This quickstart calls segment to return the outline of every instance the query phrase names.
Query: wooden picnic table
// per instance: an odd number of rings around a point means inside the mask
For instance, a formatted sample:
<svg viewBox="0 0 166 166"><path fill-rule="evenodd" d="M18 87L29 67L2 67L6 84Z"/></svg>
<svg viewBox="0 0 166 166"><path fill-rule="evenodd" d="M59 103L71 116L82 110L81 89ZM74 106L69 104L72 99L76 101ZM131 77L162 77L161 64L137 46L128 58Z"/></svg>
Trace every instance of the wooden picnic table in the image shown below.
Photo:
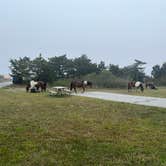
<svg viewBox="0 0 166 166"><path fill-rule="evenodd" d="M61 95L59 96L66 95L70 95L71 93L71 92L67 87L61 86L56 86L51 88L53 89L49 91L50 93L50 95L58 95L56 96Z"/></svg>

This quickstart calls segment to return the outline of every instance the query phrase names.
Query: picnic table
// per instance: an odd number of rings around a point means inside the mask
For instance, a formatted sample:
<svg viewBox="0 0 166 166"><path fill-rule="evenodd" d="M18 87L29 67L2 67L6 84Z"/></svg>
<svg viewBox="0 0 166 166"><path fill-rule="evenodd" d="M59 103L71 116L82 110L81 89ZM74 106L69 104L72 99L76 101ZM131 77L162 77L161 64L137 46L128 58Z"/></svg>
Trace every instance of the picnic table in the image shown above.
<svg viewBox="0 0 166 166"><path fill-rule="evenodd" d="M57 96L70 95L71 93L71 92L67 87L61 86L54 86L56 87L52 87L50 91L49 89L49 94L52 96Z"/></svg>

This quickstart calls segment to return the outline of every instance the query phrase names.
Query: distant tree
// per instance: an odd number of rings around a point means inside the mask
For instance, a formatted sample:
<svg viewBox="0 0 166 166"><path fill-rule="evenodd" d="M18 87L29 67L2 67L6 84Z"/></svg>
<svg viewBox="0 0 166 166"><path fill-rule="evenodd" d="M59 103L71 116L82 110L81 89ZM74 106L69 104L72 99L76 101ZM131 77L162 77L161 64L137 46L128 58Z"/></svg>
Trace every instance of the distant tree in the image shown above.
<svg viewBox="0 0 166 166"><path fill-rule="evenodd" d="M139 81L137 80L142 81L144 81L145 74L144 71L145 67L144 66L146 63L139 60L135 60L135 63L131 64L133 65L126 66L122 68L121 69L118 65L110 64L109 67L109 71L114 75L121 78L128 80Z"/></svg>
<svg viewBox="0 0 166 166"><path fill-rule="evenodd" d="M137 81L138 80L143 81L145 76L144 70L144 66L146 63L135 59L135 63L129 66L128 66L121 68L117 65L110 64L109 67L109 71L106 71L106 67L104 62L102 60L99 64L93 63L92 63L91 59L88 58L87 55L83 55L77 58L73 59L68 59L66 55L52 57L47 60L40 54L39 56L32 60L31 59L27 57L16 59L14 59L10 60L10 64L11 74L14 83L25 83L32 79L37 80L42 80L47 82L51 82L56 81L59 79L70 78L85 78L83 77L87 75L93 73L97 75L101 74L105 72L111 73L118 78L125 80L133 80ZM166 63L164 63L161 68L158 69L163 77L164 77L166 72ZM152 73L156 78L157 74L157 66L152 69L154 70ZM164 80L163 78L161 79Z"/></svg>
<svg viewBox="0 0 166 166"><path fill-rule="evenodd" d="M76 77L84 76L85 75L91 73L96 72L98 71L97 64L91 62L91 60L86 56L88 55L82 55L81 57L77 58L74 59L74 63L76 72Z"/></svg>
<svg viewBox="0 0 166 166"><path fill-rule="evenodd" d="M152 74L153 78L158 79L161 75L161 69L159 65L154 65L156 66L153 66L151 74Z"/></svg>
<svg viewBox="0 0 166 166"><path fill-rule="evenodd" d="M138 80L143 82L145 77L144 68L145 70L144 64L145 66L146 62L143 62L139 60L135 60L135 63L129 66L123 68L123 73L127 78L127 79L135 81L139 81Z"/></svg>
<svg viewBox="0 0 166 166"><path fill-rule="evenodd" d="M72 60L66 58L68 57L66 55L62 55L62 56L49 58L49 66L51 70L52 76L53 78L54 76L54 80L56 80L61 78L70 77L68 76L73 76L74 72L74 64Z"/></svg>
<svg viewBox="0 0 166 166"><path fill-rule="evenodd" d="M64 71L65 77L70 78L74 78L76 74L76 69L74 63L75 62L71 59L68 59L66 62Z"/></svg>
<svg viewBox="0 0 166 166"><path fill-rule="evenodd" d="M101 72L106 69L105 62L103 61L101 61L98 65L97 67L99 72Z"/></svg>
<svg viewBox="0 0 166 166"><path fill-rule="evenodd" d="M155 83L159 85L164 85L165 87L166 83L166 63L163 63L161 66L161 67L158 65L153 66L152 72L151 73Z"/></svg>
<svg viewBox="0 0 166 166"><path fill-rule="evenodd" d="M109 70L113 75L118 76L118 77L123 76L122 70L121 67L120 69L118 65L110 64L109 66Z"/></svg>
<svg viewBox="0 0 166 166"><path fill-rule="evenodd" d="M164 64L161 66L161 73L162 77L165 77L166 79L166 63L162 63Z"/></svg>
<svg viewBox="0 0 166 166"><path fill-rule="evenodd" d="M16 84L18 84L26 82L31 79L30 70L31 72L31 63L32 63L30 59L31 58L25 57L23 58L19 58L17 61L16 59L10 60L10 63L11 75L13 78L13 82Z"/></svg>
<svg viewBox="0 0 166 166"><path fill-rule="evenodd" d="M31 70L32 70L33 78L36 80L41 80L46 82L50 82L52 81L51 72L51 71L48 64L47 60L43 58L41 54L39 56L32 61Z"/></svg>

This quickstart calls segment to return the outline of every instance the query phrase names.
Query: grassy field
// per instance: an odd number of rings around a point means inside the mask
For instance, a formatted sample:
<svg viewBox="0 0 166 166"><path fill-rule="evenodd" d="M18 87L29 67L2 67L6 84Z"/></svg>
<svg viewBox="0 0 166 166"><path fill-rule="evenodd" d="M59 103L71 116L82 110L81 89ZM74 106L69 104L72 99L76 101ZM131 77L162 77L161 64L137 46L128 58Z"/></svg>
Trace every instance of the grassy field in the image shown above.
<svg viewBox="0 0 166 166"><path fill-rule="evenodd" d="M25 165L34 166L47 166L64 165L68 166L72 165L76 166L93 165L119 165L127 165L135 166L139 165L156 166L160 165L165 166L166 164L166 109L140 106L86 98L74 97L75 96L62 98L50 97L46 94L28 94L22 91L15 90L1 89L0 92L0 165L5 166Z"/></svg>
<svg viewBox="0 0 166 166"><path fill-rule="evenodd" d="M131 95L146 96L157 97L166 98L166 87L159 87L158 90L145 89L143 93L138 90L137 92L134 90L130 92L129 93L127 89L94 89L91 91L100 91L109 92L116 93L127 94Z"/></svg>

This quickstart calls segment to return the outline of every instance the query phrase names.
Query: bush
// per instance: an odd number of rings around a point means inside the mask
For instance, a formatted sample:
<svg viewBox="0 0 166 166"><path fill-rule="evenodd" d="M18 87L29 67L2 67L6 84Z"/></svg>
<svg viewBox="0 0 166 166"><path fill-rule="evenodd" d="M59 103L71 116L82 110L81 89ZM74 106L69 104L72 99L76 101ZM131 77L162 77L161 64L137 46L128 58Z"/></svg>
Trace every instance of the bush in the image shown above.
<svg viewBox="0 0 166 166"><path fill-rule="evenodd" d="M110 71L104 71L99 74L93 73L85 76L79 79L82 80L87 80L92 81L93 85L93 87L100 88L125 88L127 87L127 83L128 81L124 79L114 76ZM69 87L71 82L73 79L69 78L71 79L60 79L52 83L51 86L64 86Z"/></svg>
<svg viewBox="0 0 166 166"><path fill-rule="evenodd" d="M58 79L60 80L55 81L50 85L52 86L64 86L69 87L71 82L71 79Z"/></svg>
<svg viewBox="0 0 166 166"><path fill-rule="evenodd" d="M154 83L158 86L166 86L166 78L164 77L158 79L154 79Z"/></svg>
<svg viewBox="0 0 166 166"><path fill-rule="evenodd" d="M97 73L90 74L82 78L85 80L89 80L92 81L94 86L96 87L103 88L126 88L127 84L128 81L124 79L122 79L113 75L110 71L104 71L99 74L95 74Z"/></svg>

